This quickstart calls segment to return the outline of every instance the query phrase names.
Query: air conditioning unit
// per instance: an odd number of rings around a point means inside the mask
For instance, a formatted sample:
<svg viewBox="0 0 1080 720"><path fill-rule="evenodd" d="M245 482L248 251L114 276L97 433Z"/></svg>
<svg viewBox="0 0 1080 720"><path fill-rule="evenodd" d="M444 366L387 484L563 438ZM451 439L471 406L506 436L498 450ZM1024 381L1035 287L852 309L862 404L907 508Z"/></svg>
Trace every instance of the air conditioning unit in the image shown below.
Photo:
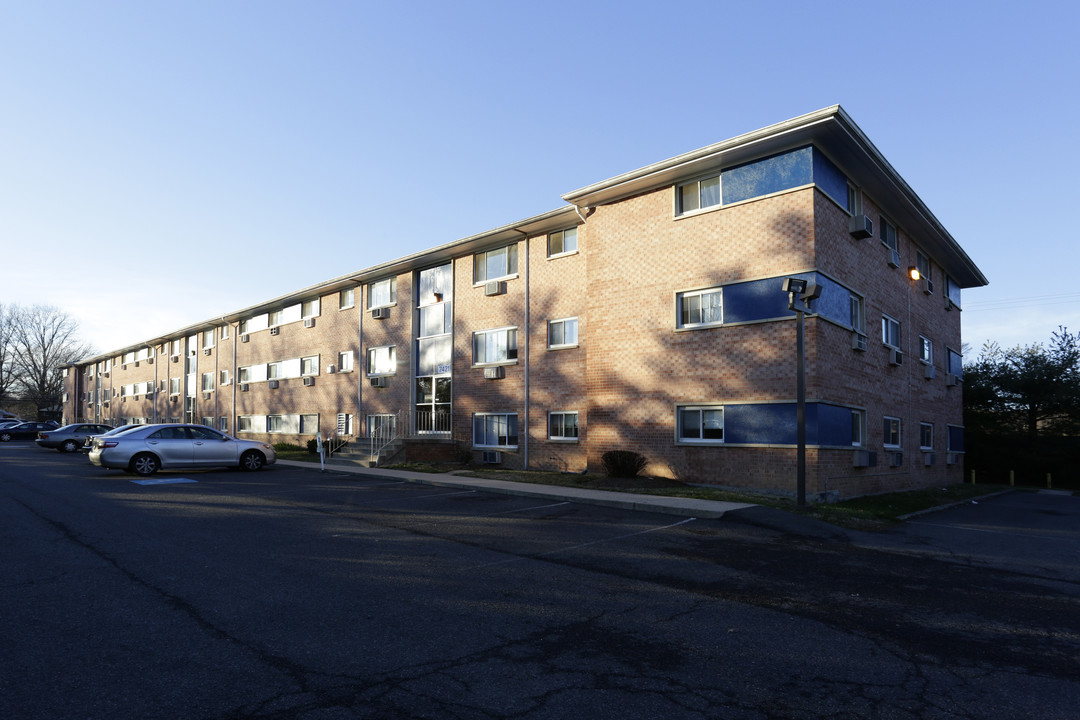
<svg viewBox="0 0 1080 720"><path fill-rule="evenodd" d="M213 395L209 392L203 392L202 395L202 399L205 400L210 400L212 396Z"/></svg>
<svg viewBox="0 0 1080 720"><path fill-rule="evenodd" d="M304 318L303 324L305 328L311 328L315 327L316 321L315 317Z"/></svg>
<svg viewBox="0 0 1080 720"><path fill-rule="evenodd" d="M203 351L203 355L206 356L210 356L211 354L211 348L204 348Z"/></svg>
<svg viewBox="0 0 1080 720"><path fill-rule="evenodd" d="M936 453L930 452L923 452L923 462L924 466L932 466L936 464Z"/></svg>
<svg viewBox="0 0 1080 720"><path fill-rule="evenodd" d="M960 455L957 453L946 453L946 465L955 465L960 463Z"/></svg>
<svg viewBox="0 0 1080 720"><path fill-rule="evenodd" d="M506 281L490 281L485 284L485 296L494 296L504 294L506 293Z"/></svg>
<svg viewBox="0 0 1080 720"><path fill-rule="evenodd" d="M244 333L246 334L241 334L240 338L242 343L247 343L251 340L249 334Z"/></svg>
<svg viewBox="0 0 1080 720"><path fill-rule="evenodd" d="M954 304L949 297L944 297L944 307L946 311L950 311L954 308Z"/></svg>
<svg viewBox="0 0 1080 720"><path fill-rule="evenodd" d="M889 467L901 467L903 464L903 451L892 451L887 454Z"/></svg>
<svg viewBox="0 0 1080 720"><path fill-rule="evenodd" d="M383 388L387 387L387 378L382 376L378 377L373 377L369 378L369 382L372 387Z"/></svg>
<svg viewBox="0 0 1080 720"><path fill-rule="evenodd" d="M946 386L954 387L958 385L959 381L959 377L955 374L951 373L946 374L945 382Z"/></svg>
<svg viewBox="0 0 1080 720"><path fill-rule="evenodd" d="M386 307L379 307L371 310L371 317L374 319L380 320L389 318L390 312L390 308Z"/></svg>
<svg viewBox="0 0 1080 720"><path fill-rule="evenodd" d="M109 378L110 377L110 373L106 371L106 372L103 373L103 377L105 378Z"/></svg>
<svg viewBox="0 0 1080 720"><path fill-rule="evenodd" d="M170 396L169 400L172 404L178 402L178 396L172 395L174 396Z"/></svg>
<svg viewBox="0 0 1080 720"><path fill-rule="evenodd" d="M281 329L277 326L275 326L270 328L270 334L273 335L278 335Z"/></svg>
<svg viewBox="0 0 1080 720"><path fill-rule="evenodd" d="M109 401L105 401L103 404L104 408L108 408L110 404Z"/></svg>
<svg viewBox="0 0 1080 720"><path fill-rule="evenodd" d="M333 364L331 364L327 366L327 373L329 374L333 374L337 372L337 366Z"/></svg>
<svg viewBox="0 0 1080 720"><path fill-rule="evenodd" d="M890 253L888 263L890 267L897 268L900 266L900 255L898 250L891 250L890 248Z"/></svg>
<svg viewBox="0 0 1080 720"><path fill-rule="evenodd" d="M852 335L852 348L857 351L861 351L865 352L867 349L867 337L865 334L855 331Z"/></svg>
<svg viewBox="0 0 1080 720"><path fill-rule="evenodd" d="M269 388L272 389L278 389L279 385L279 381L277 380L270 380L268 383Z"/></svg>
<svg viewBox="0 0 1080 720"><path fill-rule="evenodd" d="M482 451L482 463L487 464L498 464L502 462L502 453L497 451Z"/></svg>
<svg viewBox="0 0 1080 720"><path fill-rule="evenodd" d="M243 383L241 384L240 385L240 391L243 392L249 392L251 386L247 383Z"/></svg>
<svg viewBox="0 0 1080 720"><path fill-rule="evenodd" d="M139 401L141 397L140 395L135 395L132 397L133 401Z"/></svg>
<svg viewBox="0 0 1080 720"><path fill-rule="evenodd" d="M853 467L875 467L877 463L877 452L866 450L856 450L853 455Z"/></svg>
<svg viewBox="0 0 1080 720"><path fill-rule="evenodd" d="M934 379L936 372L936 368L932 365L928 364L924 366L924 375L925 379L930 380Z"/></svg>
<svg viewBox="0 0 1080 720"><path fill-rule="evenodd" d="M178 363L180 359L180 355L172 355L169 360L173 363Z"/></svg>
<svg viewBox="0 0 1080 720"><path fill-rule="evenodd" d="M312 376L307 376L303 378L303 386L315 386L315 378Z"/></svg>
<svg viewBox="0 0 1080 720"><path fill-rule="evenodd" d="M873 222L868 216L862 215L854 215L849 220L849 231L852 237L856 239L865 239L873 236Z"/></svg>
<svg viewBox="0 0 1080 720"><path fill-rule="evenodd" d="M489 367L484 369L484 379L501 379L505 377L505 369L501 366L496 367Z"/></svg>
<svg viewBox="0 0 1080 720"><path fill-rule="evenodd" d="M928 278L923 278L922 284L924 293L928 295L933 294L934 290L934 285L932 280Z"/></svg>
<svg viewBox="0 0 1080 720"><path fill-rule="evenodd" d="M894 366L901 366L903 363L903 352L899 350L894 348L890 348L890 352L889 359L890 364Z"/></svg>
<svg viewBox="0 0 1080 720"><path fill-rule="evenodd" d="M148 365L149 364L153 364L154 360L153 357L148 357L146 361Z"/></svg>

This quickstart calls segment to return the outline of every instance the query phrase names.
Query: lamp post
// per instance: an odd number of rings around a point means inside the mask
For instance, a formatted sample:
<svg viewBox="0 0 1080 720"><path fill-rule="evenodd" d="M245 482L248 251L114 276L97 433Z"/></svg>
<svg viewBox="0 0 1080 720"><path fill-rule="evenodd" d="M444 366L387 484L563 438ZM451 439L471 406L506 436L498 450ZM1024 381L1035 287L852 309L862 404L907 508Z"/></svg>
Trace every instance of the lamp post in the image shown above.
<svg viewBox="0 0 1080 720"><path fill-rule="evenodd" d="M797 399L797 503L800 508L806 505L806 474L805 357L804 325L805 313L811 311L809 303L821 295L821 286L814 282L799 278L786 278L782 287L789 297L789 309L796 312Z"/></svg>

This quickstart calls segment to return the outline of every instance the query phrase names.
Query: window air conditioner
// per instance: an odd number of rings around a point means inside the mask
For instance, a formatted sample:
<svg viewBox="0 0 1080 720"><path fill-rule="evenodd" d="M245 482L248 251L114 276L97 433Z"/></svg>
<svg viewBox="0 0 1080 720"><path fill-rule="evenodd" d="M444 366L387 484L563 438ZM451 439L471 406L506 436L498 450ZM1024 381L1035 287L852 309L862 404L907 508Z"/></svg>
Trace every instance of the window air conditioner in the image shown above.
<svg viewBox="0 0 1080 720"><path fill-rule="evenodd" d="M928 278L923 278L923 289L924 293L928 295L933 294L934 290L934 286L933 281Z"/></svg>
<svg viewBox="0 0 1080 720"><path fill-rule="evenodd" d="M876 452L863 449L855 451L853 455L853 467L874 467L877 463L877 456Z"/></svg>
<svg viewBox="0 0 1080 720"><path fill-rule="evenodd" d="M379 307L371 310L371 318L381 320L388 318L390 314L390 309L387 307Z"/></svg>
<svg viewBox="0 0 1080 720"><path fill-rule="evenodd" d="M891 347L889 361L891 365L896 366L901 366L903 363L903 353L899 350Z"/></svg>
<svg viewBox="0 0 1080 720"><path fill-rule="evenodd" d="M148 365L149 364L153 364L154 360L153 357L148 357L146 361Z"/></svg>
<svg viewBox="0 0 1080 720"><path fill-rule="evenodd" d="M889 467L901 467L903 464L903 451L893 451L888 453L888 457Z"/></svg>
<svg viewBox="0 0 1080 720"><path fill-rule="evenodd" d="M333 374L337 372L337 368L335 364L331 364L327 366L327 373L329 374Z"/></svg>
<svg viewBox="0 0 1080 720"><path fill-rule="evenodd" d="M315 386L315 378L312 376L307 376L303 378L303 386Z"/></svg>
<svg viewBox="0 0 1080 720"><path fill-rule="evenodd" d="M946 311L950 311L954 308L954 304L950 297L944 297L944 306Z"/></svg>
<svg viewBox="0 0 1080 720"><path fill-rule="evenodd" d="M316 321L314 317L304 318L304 328L311 328L315 327Z"/></svg>
<svg viewBox="0 0 1080 720"><path fill-rule="evenodd" d="M867 348L867 337L865 334L855 331L852 336L852 348L857 351L865 352Z"/></svg>
<svg viewBox="0 0 1080 720"><path fill-rule="evenodd" d="M210 400L212 396L210 392L203 392L202 395L202 399L205 400Z"/></svg>
<svg viewBox="0 0 1080 720"><path fill-rule="evenodd" d="M924 375L925 379L930 380L934 379L936 373L935 366L928 364L924 366Z"/></svg>
<svg viewBox="0 0 1080 720"><path fill-rule="evenodd" d="M888 262L889 266L897 269L900 265L900 255L898 250L890 250L890 254Z"/></svg>
<svg viewBox="0 0 1080 720"><path fill-rule="evenodd" d="M504 294L506 293L506 285L505 281L493 281L485 283L485 296L494 296Z"/></svg>
<svg viewBox="0 0 1080 720"><path fill-rule="evenodd" d="M960 455L957 453L946 453L946 465L954 465L959 464L960 460Z"/></svg>
<svg viewBox="0 0 1080 720"><path fill-rule="evenodd" d="M270 334L273 335L278 335L281 329L277 326L275 326L270 328Z"/></svg>
<svg viewBox="0 0 1080 720"><path fill-rule="evenodd" d="M958 385L959 381L959 377L955 374L951 373L947 373L945 381L946 386L954 387Z"/></svg>
<svg viewBox="0 0 1080 720"><path fill-rule="evenodd" d="M868 216L862 215L854 215L849 220L849 231L852 237L856 239L865 239L873 236L873 222Z"/></svg>
<svg viewBox="0 0 1080 720"><path fill-rule="evenodd" d="M180 359L179 355L172 355L170 359L171 363L178 363Z"/></svg>
<svg viewBox="0 0 1080 720"><path fill-rule="evenodd" d="M178 402L178 396L172 395L174 396L170 396L169 402L174 403Z"/></svg>
<svg viewBox="0 0 1080 720"><path fill-rule="evenodd" d="M103 375L104 378L108 378L110 377L110 373L108 372L104 372Z"/></svg>
<svg viewBox="0 0 1080 720"><path fill-rule="evenodd" d="M378 377L374 377L368 379L372 387L383 388L387 387L387 378L382 376Z"/></svg>
<svg viewBox="0 0 1080 720"><path fill-rule="evenodd" d="M268 383L270 389L278 389L279 385L279 381L277 380L270 380Z"/></svg>
<svg viewBox="0 0 1080 720"><path fill-rule="evenodd" d="M249 392L251 386L247 383L242 383L241 385L240 383L240 388L241 392Z"/></svg>
<svg viewBox="0 0 1080 720"><path fill-rule="evenodd" d="M210 356L211 354L211 348L204 348L203 351L204 356Z"/></svg>
<svg viewBox="0 0 1080 720"><path fill-rule="evenodd" d="M930 452L924 452L923 457L923 462L924 466L932 466L936 464L936 453Z"/></svg>
<svg viewBox="0 0 1080 720"><path fill-rule="evenodd" d="M249 334L244 333L246 334L241 334L240 338L242 343L248 343L250 339L250 338Z"/></svg>
<svg viewBox="0 0 1080 720"><path fill-rule="evenodd" d="M132 401L139 401L141 396L139 395L134 395L132 399L134 400Z"/></svg>
<svg viewBox="0 0 1080 720"><path fill-rule="evenodd" d="M505 377L505 369L501 366L496 367L489 367L484 369L484 379L501 379Z"/></svg>
<svg viewBox="0 0 1080 720"><path fill-rule="evenodd" d="M485 464L498 464L502 462L502 453L497 451L484 451L482 454L482 462Z"/></svg>

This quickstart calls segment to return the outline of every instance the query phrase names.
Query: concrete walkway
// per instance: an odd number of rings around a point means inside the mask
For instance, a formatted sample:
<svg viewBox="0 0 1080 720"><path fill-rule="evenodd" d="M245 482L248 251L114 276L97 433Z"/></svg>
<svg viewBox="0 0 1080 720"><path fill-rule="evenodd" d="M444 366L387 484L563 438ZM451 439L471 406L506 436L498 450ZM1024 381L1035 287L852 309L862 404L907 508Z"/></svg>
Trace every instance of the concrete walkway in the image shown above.
<svg viewBox="0 0 1080 720"><path fill-rule="evenodd" d="M466 488L481 491L580 503L700 518L719 518L728 512L755 507L751 504L597 490L469 477L446 473L429 473L378 468L369 468L350 464L328 463L325 471L377 478L385 478L436 486ZM278 460L277 465L320 471L319 464L298 461Z"/></svg>

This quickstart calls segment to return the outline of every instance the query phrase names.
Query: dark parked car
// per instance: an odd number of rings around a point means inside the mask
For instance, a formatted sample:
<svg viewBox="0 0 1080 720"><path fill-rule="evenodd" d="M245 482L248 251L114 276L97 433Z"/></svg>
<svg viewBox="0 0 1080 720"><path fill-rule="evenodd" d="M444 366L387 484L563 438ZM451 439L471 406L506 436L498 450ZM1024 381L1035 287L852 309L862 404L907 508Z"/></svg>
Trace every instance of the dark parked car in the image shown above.
<svg viewBox="0 0 1080 720"><path fill-rule="evenodd" d="M52 430L58 427L58 424L54 422L25 422L6 428L0 429L0 442L7 442L13 440L29 440L36 439L39 432Z"/></svg>
<svg viewBox="0 0 1080 720"><path fill-rule="evenodd" d="M35 440L36 444L42 447L56 449L62 452L75 452L81 448L90 436L105 433L112 429L110 426L102 424L77 423L50 430L39 431Z"/></svg>
<svg viewBox="0 0 1080 720"><path fill-rule="evenodd" d="M141 424L127 424L108 429L107 431L100 434L89 435L84 442L83 449L88 451L92 446L94 440L98 437L107 437L123 433L136 428L145 426Z"/></svg>
<svg viewBox="0 0 1080 720"><path fill-rule="evenodd" d="M276 462L276 453L272 445L262 442L238 439L202 425L171 424L153 424L141 426L113 436L100 436L94 439L89 456L91 463L97 466L121 469L141 475L151 475L160 469L172 469L223 466L240 468L244 470L258 470L264 466Z"/></svg>

